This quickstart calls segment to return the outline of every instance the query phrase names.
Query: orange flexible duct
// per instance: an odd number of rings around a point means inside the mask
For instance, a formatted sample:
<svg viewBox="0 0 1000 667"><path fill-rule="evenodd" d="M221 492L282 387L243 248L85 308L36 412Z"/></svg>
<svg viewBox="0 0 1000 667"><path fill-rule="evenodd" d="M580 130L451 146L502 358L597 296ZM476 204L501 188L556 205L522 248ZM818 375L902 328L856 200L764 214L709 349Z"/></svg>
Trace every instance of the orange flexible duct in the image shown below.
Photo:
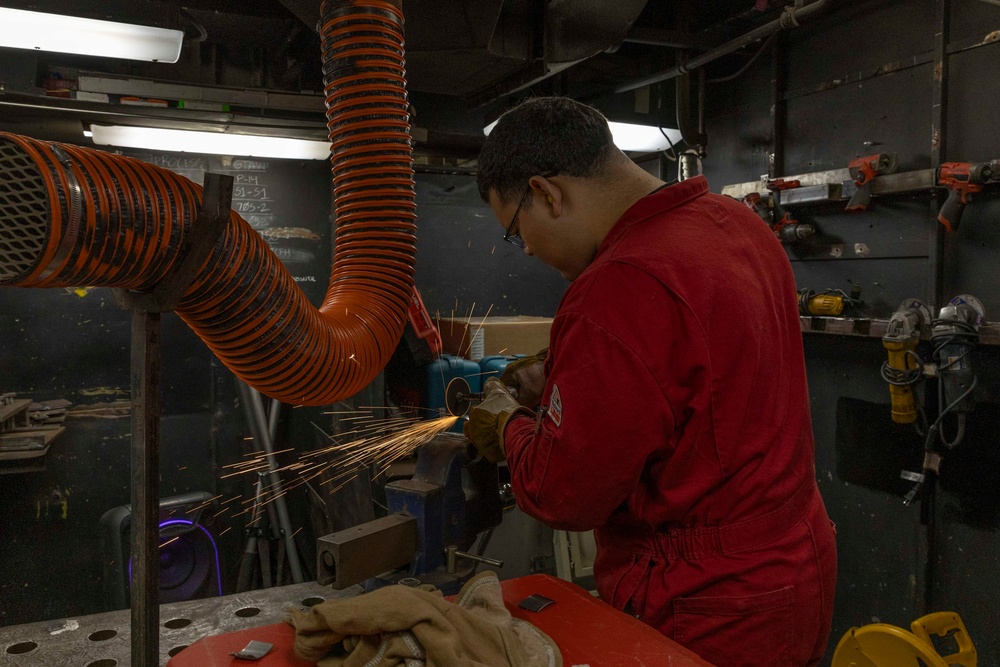
<svg viewBox="0 0 1000 667"><path fill-rule="evenodd" d="M401 336L412 291L416 249L414 192L401 12L384 0L338 0L324 2L322 28L325 87L337 223L335 253L329 288L321 308L315 310L260 236L235 211L210 255L175 310L235 374L266 395L291 404L324 405L358 393L384 368ZM31 287L105 286L148 292L180 261L178 250L197 216L201 187L176 174L138 160L86 148L0 133L0 285Z"/></svg>

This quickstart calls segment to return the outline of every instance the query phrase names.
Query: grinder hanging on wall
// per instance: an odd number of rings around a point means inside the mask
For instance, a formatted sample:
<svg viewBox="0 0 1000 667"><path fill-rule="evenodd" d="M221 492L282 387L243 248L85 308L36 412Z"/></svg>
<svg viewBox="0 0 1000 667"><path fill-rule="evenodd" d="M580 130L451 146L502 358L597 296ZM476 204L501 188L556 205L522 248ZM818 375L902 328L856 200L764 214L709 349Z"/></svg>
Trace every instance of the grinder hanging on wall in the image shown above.
<svg viewBox="0 0 1000 667"><path fill-rule="evenodd" d="M904 498L905 505L913 502L924 487L939 475L942 458L938 444L949 450L961 443L965 435L967 415L973 411L975 405L973 395L977 382L970 355L978 341L979 331L985 316L985 309L978 299L970 295L961 295L953 298L940 310L937 318L929 321L930 312L926 305L915 299L906 300L892 316L882 341L890 357L882 368L882 376L890 385L893 421L900 424L916 423L919 412L913 388L923 377L926 362L915 351L920 340L922 327L929 323L933 365L926 367L926 373L938 376L938 413L933 422L918 430L924 437L924 456L921 474L903 471L903 477L917 483ZM956 429L953 437L945 436L944 421L950 415L956 415Z"/></svg>
<svg viewBox="0 0 1000 667"><path fill-rule="evenodd" d="M884 380L889 383L892 408L892 420L897 423L904 424L914 423L917 418L917 411L914 387L922 378L923 360L914 352L921 338L921 328L930 324L931 312L927 305L916 299L907 299L897 309L890 319L882 341L888 355L888 360L883 363L881 373Z"/></svg>
<svg viewBox="0 0 1000 667"><path fill-rule="evenodd" d="M939 316L932 324L931 342L935 347L934 354L941 387L941 416L951 412L958 415L958 433L954 441L942 440L947 446L952 447L958 444L964 435L966 415L973 411L975 403L972 394L977 382L970 355L978 340L978 333L985 316L984 307L978 299L970 295L961 295L954 298L940 310Z"/></svg>

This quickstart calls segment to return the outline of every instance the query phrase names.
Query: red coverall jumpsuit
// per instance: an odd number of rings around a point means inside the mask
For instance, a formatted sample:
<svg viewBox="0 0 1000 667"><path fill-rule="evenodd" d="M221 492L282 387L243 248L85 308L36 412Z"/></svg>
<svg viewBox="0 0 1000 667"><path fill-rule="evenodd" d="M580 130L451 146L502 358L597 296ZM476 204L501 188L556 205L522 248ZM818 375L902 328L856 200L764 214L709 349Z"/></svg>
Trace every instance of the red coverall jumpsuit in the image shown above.
<svg viewBox="0 0 1000 667"><path fill-rule="evenodd" d="M505 447L515 495L522 510L558 530L594 530L598 549L593 571L601 598L619 609L626 610L719 667L813 665L823 657L831 625L836 569L835 535L816 485L813 440L795 284L789 261L773 233L740 202L709 193L704 177L698 177L657 191L634 204L608 234L591 265L568 288L553 321L540 426L526 417L513 418L505 430Z"/></svg>

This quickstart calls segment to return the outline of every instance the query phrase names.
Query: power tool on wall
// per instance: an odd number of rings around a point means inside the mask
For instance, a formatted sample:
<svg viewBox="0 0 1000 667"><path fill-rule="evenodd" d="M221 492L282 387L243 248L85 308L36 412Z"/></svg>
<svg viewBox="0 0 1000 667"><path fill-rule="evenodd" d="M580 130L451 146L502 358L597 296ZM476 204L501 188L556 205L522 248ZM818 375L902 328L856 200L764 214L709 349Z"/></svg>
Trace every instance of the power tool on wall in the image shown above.
<svg viewBox="0 0 1000 667"><path fill-rule="evenodd" d="M904 498L904 504L910 504L927 484L933 484L939 473L943 455L938 450L938 442L947 450L955 447L964 440L967 416L975 407L973 395L977 382L970 355L978 341L980 328L985 318L985 308L976 297L965 294L953 298L940 310L937 318L931 321L932 365L928 366L928 373L938 377L938 413L936 419L923 430L918 427L924 437L924 456L921 473L904 472L903 477L917 483ZM893 401L893 421L900 423L915 423L918 411L912 387L922 378L924 362L914 351L920 337L920 327L927 322L928 311L924 304L912 299L903 303L893 316L883 342L889 354L889 360L883 367L883 377L890 385ZM950 415L956 415L956 429L954 437L946 437L944 430L944 419Z"/></svg>
<svg viewBox="0 0 1000 667"><path fill-rule="evenodd" d="M847 293L839 289L829 289L819 292L806 288L798 289L798 302L800 314L804 316L831 316L835 317L844 315L846 311L859 311L864 305L861 299L861 286L853 282L851 292Z"/></svg>
<svg viewBox="0 0 1000 667"><path fill-rule="evenodd" d="M937 217L938 221L950 232L957 231L965 207L972 199L972 195L982 192L984 185L990 181L1000 178L1000 173L996 172L1000 165L993 163L977 163L947 162L938 167L937 180L938 185L949 188L948 196Z"/></svg>
<svg viewBox="0 0 1000 667"><path fill-rule="evenodd" d="M881 371L882 378L889 384L892 409L892 420L897 423L906 424L914 423L917 418L917 411L914 387L922 378L923 360L914 352L921 337L921 328L930 324L931 312L927 305L916 299L907 299L898 307L889 320L886 332L881 340L888 353L888 360L884 362Z"/></svg>

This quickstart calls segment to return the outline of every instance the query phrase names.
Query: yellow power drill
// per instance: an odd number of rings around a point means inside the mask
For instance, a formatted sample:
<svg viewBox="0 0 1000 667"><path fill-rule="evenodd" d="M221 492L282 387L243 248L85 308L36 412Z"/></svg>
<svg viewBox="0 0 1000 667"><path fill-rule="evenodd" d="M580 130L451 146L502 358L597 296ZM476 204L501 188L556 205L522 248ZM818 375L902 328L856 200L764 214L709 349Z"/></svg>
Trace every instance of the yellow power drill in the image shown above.
<svg viewBox="0 0 1000 667"><path fill-rule="evenodd" d="M915 422L917 418L915 395L913 386L922 378L922 362L914 351L920 340L922 325L930 325L931 313L927 305L916 299L907 299L897 309L889 320L887 328L882 340L889 358L882 366L881 373L884 380L889 383L891 402L891 416L894 423L907 424Z"/></svg>
<svg viewBox="0 0 1000 667"><path fill-rule="evenodd" d="M798 289L798 303L800 314L804 316L839 316L843 314L846 307L856 310L863 306L860 298L861 286L854 284L850 295L839 289L830 289L818 293L808 288Z"/></svg>

